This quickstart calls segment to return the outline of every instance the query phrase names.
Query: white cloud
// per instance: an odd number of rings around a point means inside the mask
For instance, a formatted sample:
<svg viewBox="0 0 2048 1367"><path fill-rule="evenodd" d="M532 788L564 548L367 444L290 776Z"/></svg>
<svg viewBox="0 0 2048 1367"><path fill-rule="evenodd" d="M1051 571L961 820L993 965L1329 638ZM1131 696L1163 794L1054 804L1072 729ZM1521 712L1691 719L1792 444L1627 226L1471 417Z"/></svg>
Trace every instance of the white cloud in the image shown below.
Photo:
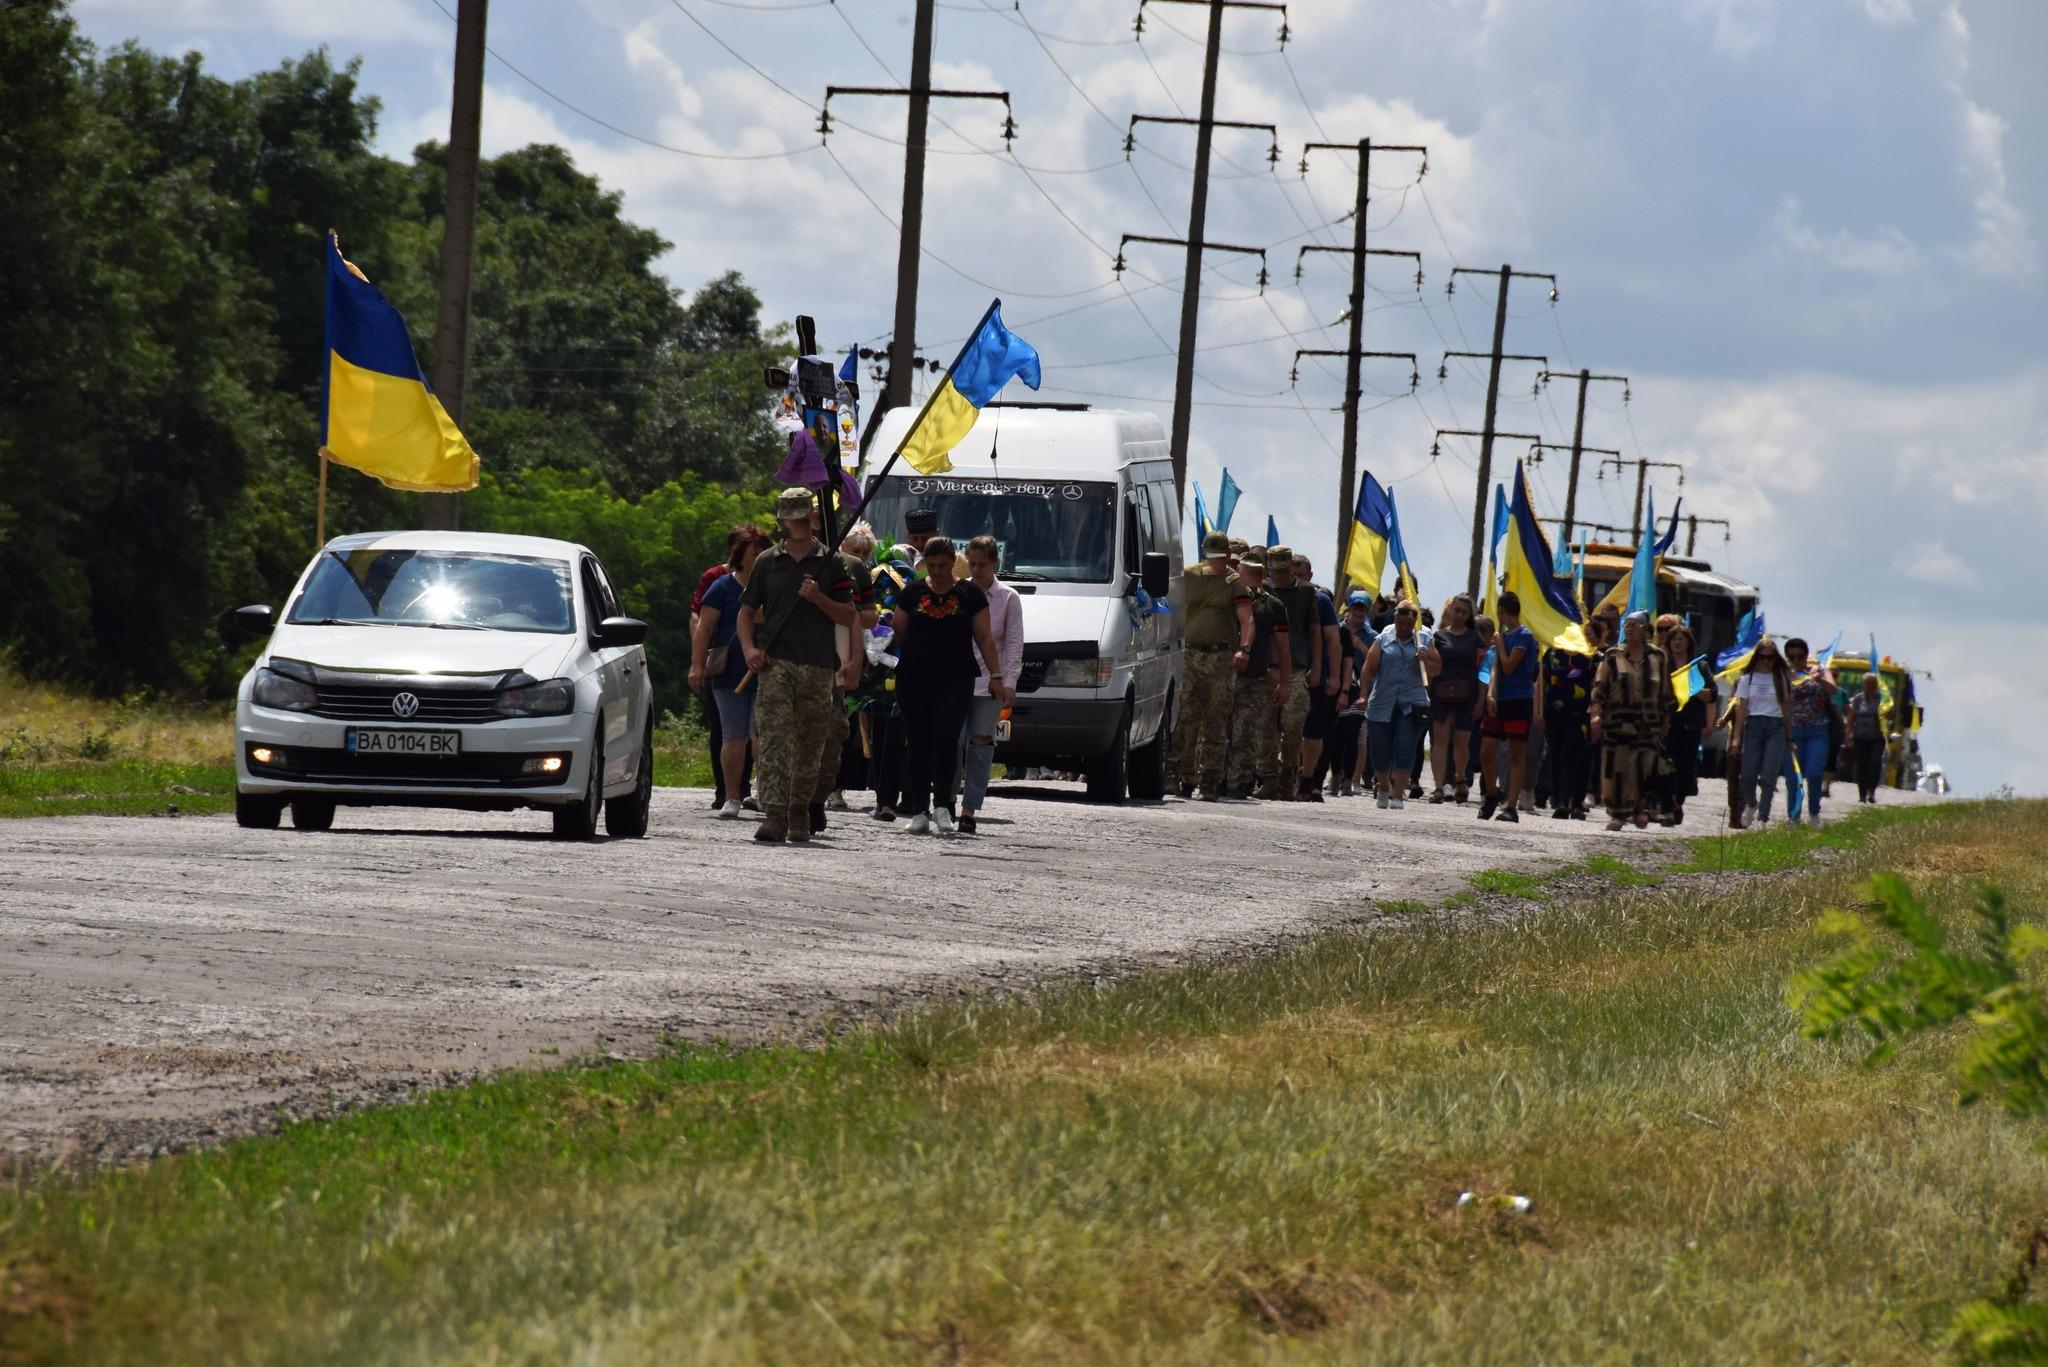
<svg viewBox="0 0 2048 1367"><path fill-rule="evenodd" d="M1958 92L1962 105L1962 129L1966 171L1979 187L1973 200L1974 232L1970 240L1955 250L1956 257L1975 272L1998 279L2034 275L2039 267L2036 247L2023 212L2011 201L2002 148L2009 125L2002 117Z"/></svg>
<svg viewBox="0 0 2048 1367"><path fill-rule="evenodd" d="M1902 548L1893 560L1893 569L1900 577L1969 592L1981 590L1985 583L1976 568L1939 542L1924 540Z"/></svg>
<svg viewBox="0 0 2048 1367"><path fill-rule="evenodd" d="M1711 21L1713 26L1713 47L1718 54L1739 60L1746 57L1767 44L1774 35L1776 19L1775 0L1688 0L1689 11L1696 22Z"/></svg>
<svg viewBox="0 0 2048 1367"><path fill-rule="evenodd" d="M1912 0L1860 0L1860 6L1871 21L1883 27L1890 27L1911 22L1916 18Z"/></svg>
<svg viewBox="0 0 2048 1367"><path fill-rule="evenodd" d="M1774 248L1781 254L1811 259L1837 270L1886 278L1901 278L1920 265L1920 253L1908 237L1897 228L1886 224L1867 236L1858 236L1842 228L1823 235L1806 222L1799 199L1787 195L1773 218Z"/></svg>
<svg viewBox="0 0 2048 1367"><path fill-rule="evenodd" d="M296 41L328 42L352 48L377 43L410 43L443 37L452 48L452 25L432 21L408 0L353 0L345 6L297 0L76 0L74 7L79 16L90 21L272 32Z"/></svg>

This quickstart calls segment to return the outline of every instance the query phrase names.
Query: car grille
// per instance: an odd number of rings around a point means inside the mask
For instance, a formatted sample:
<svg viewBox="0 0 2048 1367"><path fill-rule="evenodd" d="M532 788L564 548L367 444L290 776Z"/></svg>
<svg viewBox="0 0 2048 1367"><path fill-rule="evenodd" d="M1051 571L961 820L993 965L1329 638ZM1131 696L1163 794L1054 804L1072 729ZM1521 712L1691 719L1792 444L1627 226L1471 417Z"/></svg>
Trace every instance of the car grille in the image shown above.
<svg viewBox="0 0 2048 1367"><path fill-rule="evenodd" d="M312 713L330 719L389 723L394 721L478 724L502 719L495 709L496 691L423 688L408 688L392 685L320 685L316 687L317 701ZM418 710L409 717L399 718L391 706L395 695L408 691L419 699Z"/></svg>
<svg viewBox="0 0 2048 1367"><path fill-rule="evenodd" d="M524 763L536 755L523 752L481 752L434 759L404 755L352 755L338 748L294 746L273 748L273 761L265 765L249 760L248 771L263 778L341 785L386 785L453 786L503 789L559 786L563 776L524 772Z"/></svg>

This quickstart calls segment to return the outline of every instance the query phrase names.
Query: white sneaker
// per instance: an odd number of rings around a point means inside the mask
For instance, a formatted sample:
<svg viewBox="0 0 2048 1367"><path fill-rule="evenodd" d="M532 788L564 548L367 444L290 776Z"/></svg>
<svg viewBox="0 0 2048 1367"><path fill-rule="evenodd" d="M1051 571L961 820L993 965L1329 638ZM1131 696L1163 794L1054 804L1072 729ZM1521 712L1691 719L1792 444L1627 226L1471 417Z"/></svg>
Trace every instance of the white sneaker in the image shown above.
<svg viewBox="0 0 2048 1367"><path fill-rule="evenodd" d="M927 813L921 813L910 819L907 828L908 833L915 834L925 834L931 829L931 816Z"/></svg>
<svg viewBox="0 0 2048 1367"><path fill-rule="evenodd" d="M951 813L940 807L932 812L932 827L940 834L952 835L956 832L955 821Z"/></svg>
<svg viewBox="0 0 2048 1367"><path fill-rule="evenodd" d="M1376 794L1376 800L1378 808L1383 809L1389 808L1390 804L1390 799L1387 793L1381 792Z"/></svg>
<svg viewBox="0 0 2048 1367"><path fill-rule="evenodd" d="M731 799L722 805L715 814L718 819L727 820L734 820L740 816L742 809L741 801L737 799Z"/></svg>
<svg viewBox="0 0 2048 1367"><path fill-rule="evenodd" d="M1393 809L1399 810L1404 808L1404 799L1400 796L1392 796L1387 804Z"/></svg>
<svg viewBox="0 0 2048 1367"><path fill-rule="evenodd" d="M1796 812L1789 816L1788 823L1792 828L1798 828L1802 826L1803 822L1802 816Z"/></svg>
<svg viewBox="0 0 2048 1367"><path fill-rule="evenodd" d="M1822 824L1822 818L1817 812L1810 817L1810 824L1813 829L1817 830L1821 828Z"/></svg>

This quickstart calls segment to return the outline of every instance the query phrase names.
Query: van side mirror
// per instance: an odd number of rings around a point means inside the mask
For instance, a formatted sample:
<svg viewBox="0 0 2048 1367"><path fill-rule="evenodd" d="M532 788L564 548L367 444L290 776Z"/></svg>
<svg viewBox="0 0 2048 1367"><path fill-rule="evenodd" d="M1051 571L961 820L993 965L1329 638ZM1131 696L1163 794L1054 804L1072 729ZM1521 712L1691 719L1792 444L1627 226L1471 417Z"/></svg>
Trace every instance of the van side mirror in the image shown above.
<svg viewBox="0 0 2048 1367"><path fill-rule="evenodd" d="M604 618L599 624L594 635L594 643L600 648L620 648L644 644L649 630L647 623L641 620L622 616Z"/></svg>
<svg viewBox="0 0 2048 1367"><path fill-rule="evenodd" d="M234 622L238 631L249 636L267 636L273 629L274 610L270 605L254 604L238 608L234 614Z"/></svg>
<svg viewBox="0 0 2048 1367"><path fill-rule="evenodd" d="M1154 599L1163 599L1170 593L1171 565L1169 557L1163 552L1152 551L1144 553L1141 559L1140 583L1145 592Z"/></svg>

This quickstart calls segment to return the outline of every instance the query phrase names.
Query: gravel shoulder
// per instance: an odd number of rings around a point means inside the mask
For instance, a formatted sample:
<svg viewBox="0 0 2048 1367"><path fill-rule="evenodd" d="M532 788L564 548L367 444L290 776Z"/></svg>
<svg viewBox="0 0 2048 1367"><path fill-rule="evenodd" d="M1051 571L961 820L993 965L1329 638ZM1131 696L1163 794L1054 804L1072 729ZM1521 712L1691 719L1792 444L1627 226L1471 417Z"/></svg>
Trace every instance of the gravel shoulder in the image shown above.
<svg viewBox="0 0 2048 1367"><path fill-rule="evenodd" d="M713 821L704 791L660 789L647 841L557 845L539 816L344 809L328 834L244 831L226 817L36 819L0 823L0 1156L120 1161L259 1129L275 1120L401 1098L497 1069L652 1050L665 1038L779 1038L826 1017L888 1009L975 984L1017 985L1060 972L1251 948L1325 925L1358 923L1387 901L1439 903L1484 868L1536 869L1602 852L1648 857L1661 841L1636 831L1610 837L1596 822L1475 823L1473 807L1414 805L1384 813L1369 803L1090 806L1062 784L999 785L979 837L922 838L851 812L809 848L754 843L752 821ZM1718 831L1719 814L1696 802L1684 834Z"/></svg>

